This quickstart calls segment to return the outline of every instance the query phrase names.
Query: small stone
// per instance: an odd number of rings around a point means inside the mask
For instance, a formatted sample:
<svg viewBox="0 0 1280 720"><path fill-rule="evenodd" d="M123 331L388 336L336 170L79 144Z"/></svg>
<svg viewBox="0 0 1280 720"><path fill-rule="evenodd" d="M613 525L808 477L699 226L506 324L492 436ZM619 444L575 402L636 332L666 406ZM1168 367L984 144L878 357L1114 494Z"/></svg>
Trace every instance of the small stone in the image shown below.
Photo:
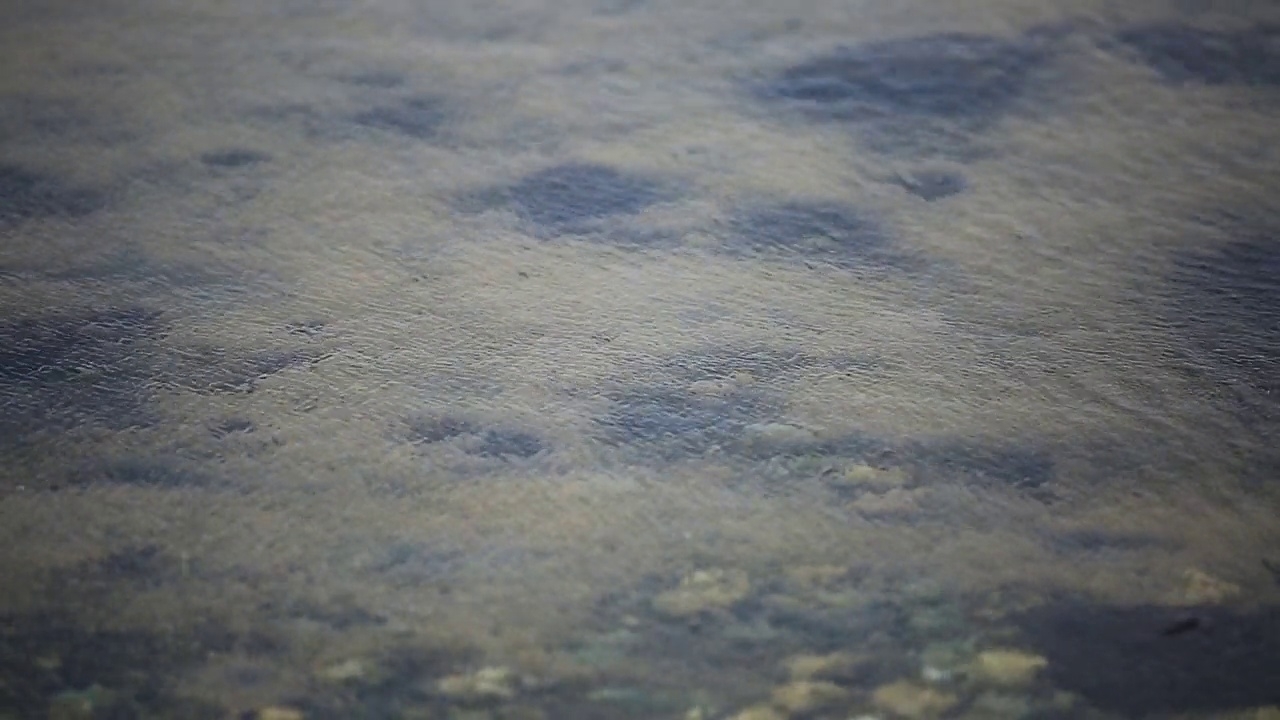
<svg viewBox="0 0 1280 720"><path fill-rule="evenodd" d="M652 604L658 612L675 617L688 617L707 611L727 608L746 598L750 591L750 579L745 571L730 569L709 569L696 571L684 577L678 586L655 597Z"/></svg>
<svg viewBox="0 0 1280 720"><path fill-rule="evenodd" d="M860 463L847 467L843 472L830 480L831 484L843 487L858 488L876 492L883 492L907 486L909 479L905 471L900 468L891 468L883 469Z"/></svg>
<svg viewBox="0 0 1280 720"><path fill-rule="evenodd" d="M845 680L854 678L870 662L868 657L846 652L838 652L824 655L796 655L785 660L783 664L791 680Z"/></svg>
<svg viewBox="0 0 1280 720"><path fill-rule="evenodd" d="M852 508L860 512L875 515L891 515L911 513L917 509L921 491L910 491L900 488L895 488L882 493L865 493L849 504Z"/></svg>
<svg viewBox="0 0 1280 720"><path fill-rule="evenodd" d="M464 702L477 702L512 699L516 694L517 679L514 672L504 667L486 667L474 673L448 676L439 680L436 687L439 693L451 699Z"/></svg>
<svg viewBox="0 0 1280 720"><path fill-rule="evenodd" d="M847 580L850 570L849 566L837 565L804 565L786 569L786 576L789 582L794 585L800 590L810 591L817 590L828 590L843 583Z"/></svg>
<svg viewBox="0 0 1280 720"><path fill-rule="evenodd" d="M766 704L757 704L744 709L732 717L732 720L787 720L787 717L770 705Z"/></svg>
<svg viewBox="0 0 1280 720"><path fill-rule="evenodd" d="M1189 569L1184 574L1184 585L1182 601L1188 604L1218 604L1237 596L1242 592L1240 586L1215 577L1198 569Z"/></svg>
<svg viewBox="0 0 1280 720"><path fill-rule="evenodd" d="M353 658L327 666L318 673L322 679L332 682L345 682L357 680L364 678L368 672L364 662Z"/></svg>
<svg viewBox="0 0 1280 720"><path fill-rule="evenodd" d="M782 445L798 445L812 443L815 439L814 433L807 429L794 425L783 423L754 423L743 428L743 437L748 444L755 445L777 446Z"/></svg>
<svg viewBox="0 0 1280 720"><path fill-rule="evenodd" d="M305 714L300 710L293 708L281 706L271 706L265 708L259 709L257 713L257 720L305 720Z"/></svg>
<svg viewBox="0 0 1280 720"><path fill-rule="evenodd" d="M928 644L921 653L922 666L921 677L927 682L934 684L949 682L967 670L973 661L972 651L963 643L949 643L944 642ZM945 620L940 624L944 627L950 623Z"/></svg>
<svg viewBox="0 0 1280 720"><path fill-rule="evenodd" d="M848 702L850 698L850 692L832 682L820 681L797 680L775 688L770 696L774 706L787 711L792 714L804 714Z"/></svg>
<svg viewBox="0 0 1280 720"><path fill-rule="evenodd" d="M1006 687L1017 687L1027 685L1034 681L1038 674L1048 666L1048 660L1042 656L1011 649L994 649L981 652L975 659L971 668L971 674L975 679L994 685Z"/></svg>
<svg viewBox="0 0 1280 720"><path fill-rule="evenodd" d="M957 705L959 701L956 696L919 683L906 680L902 680L877 688L873 693L872 702L878 708L909 720L929 720L939 717Z"/></svg>

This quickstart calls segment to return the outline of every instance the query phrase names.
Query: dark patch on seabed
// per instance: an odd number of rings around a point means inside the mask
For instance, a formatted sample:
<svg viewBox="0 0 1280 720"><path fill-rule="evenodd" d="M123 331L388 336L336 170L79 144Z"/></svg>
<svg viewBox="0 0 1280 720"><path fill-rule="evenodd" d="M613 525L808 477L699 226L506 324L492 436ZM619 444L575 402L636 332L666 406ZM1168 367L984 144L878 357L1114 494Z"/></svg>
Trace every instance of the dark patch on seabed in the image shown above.
<svg viewBox="0 0 1280 720"><path fill-rule="evenodd" d="M158 387L208 394L251 392L267 376L318 361L318 356L299 351L239 352L217 348L169 348L162 342L165 328L160 312L137 307L75 313L71 312L0 323L0 395L6 402L5 412L0 418L0 435L10 440L41 429L64 429L93 422L117 429L150 424L150 393Z"/></svg>
<svg viewBox="0 0 1280 720"><path fill-rule="evenodd" d="M131 486L144 488L169 489L211 487L217 484L216 479L204 473L186 467L177 461L146 457L105 462L81 469L69 477L69 484L76 487L84 487L98 484Z"/></svg>
<svg viewBox="0 0 1280 720"><path fill-rule="evenodd" d="M931 441L913 441L905 443L899 453L912 465L949 474L970 476L982 480L990 480L1013 487L1032 489L1040 487L1051 481L1055 474L1055 465L1052 455L1044 449L1028 444L1001 445L956 439L943 439Z"/></svg>
<svg viewBox="0 0 1280 720"><path fill-rule="evenodd" d="M1273 371L1280 362L1280 232L1273 228L1258 228L1252 236L1246 236L1214 251L1190 253L1179 258L1173 280L1182 327L1219 362L1230 365L1252 378L1267 383L1264 389L1280 391L1280 376Z"/></svg>
<svg viewBox="0 0 1280 720"><path fill-rule="evenodd" d="M623 390L612 395L613 407L598 420L610 442L649 445L666 458L701 454L722 446L731 446L739 441L745 428L752 423L759 422L778 411L769 403L749 392L738 391L722 396L699 396L678 388L654 387Z"/></svg>
<svg viewBox="0 0 1280 720"><path fill-rule="evenodd" d="M122 582L146 586L154 586L181 576L181 563L179 559L170 556L159 546L154 544L128 545L111 553L100 559L88 562L77 569L74 574L81 580L90 584L106 584Z"/></svg>
<svg viewBox="0 0 1280 720"><path fill-rule="evenodd" d="M737 442L749 424L780 417L780 407L756 387L756 381L774 379L785 373L820 364L822 360L794 351L759 347L730 350L685 352L675 354L640 372L649 377L647 382L628 382L606 389L603 394L612 402L608 410L596 420L610 444L637 444L668 459L705 453L721 446L730 447Z"/></svg>
<svg viewBox="0 0 1280 720"><path fill-rule="evenodd" d="M405 76L400 73L389 71L371 71L367 72L354 74L344 78L345 81L354 85L380 89L391 89L403 86L406 82Z"/></svg>
<svg viewBox="0 0 1280 720"><path fill-rule="evenodd" d="M1260 24L1249 28L1224 31L1201 29L1184 24L1160 23L1128 28L1116 34L1115 39L1158 73L1166 82L1177 84L1194 82L1210 85L1236 84L1262 86L1280 85L1280 26Z"/></svg>
<svg viewBox="0 0 1280 720"><path fill-rule="evenodd" d="M799 111L813 120L852 123L867 131L871 140L883 150L915 154L966 153L964 135L984 129L1005 116L1026 93L1053 56L1060 29L1037 29L1013 39L967 33L947 33L846 46L784 70L771 81L755 88L759 98Z"/></svg>
<svg viewBox="0 0 1280 720"><path fill-rule="evenodd" d="M526 459L531 458L549 449L549 445L540 437L530 432L504 427L485 427L469 420L453 416L425 416L410 416L406 421L407 430L406 438L410 443L418 445L455 444L468 455L496 459Z"/></svg>
<svg viewBox="0 0 1280 720"><path fill-rule="evenodd" d="M263 152L244 148L230 148L203 153L200 157L202 163L211 167L228 168L238 168L266 162L271 159L269 155Z"/></svg>
<svg viewBox="0 0 1280 720"><path fill-rule="evenodd" d="M1280 608L1267 607L1251 612L1238 612L1218 607L1173 608L1156 606L1121 607L1098 605L1082 599L1065 599L1022 615L1015 623L1034 647L1049 659L1047 674L1053 685L1079 694L1094 706L1138 718L1152 713L1238 710L1280 703Z"/></svg>
<svg viewBox="0 0 1280 720"><path fill-rule="evenodd" d="M1280 463L1280 372L1275 371L1280 365L1280 237L1274 223L1250 224L1234 219L1226 227L1237 239L1214 250L1189 253L1180 257L1169 288L1173 294L1165 315L1171 326L1187 340L1182 350L1188 372L1215 387L1216 401L1242 422L1245 430L1257 437L1250 439L1242 436L1231 439L1245 443L1240 449L1249 474L1269 482Z"/></svg>
<svg viewBox="0 0 1280 720"><path fill-rule="evenodd" d="M654 178L598 164L578 162L562 164L529 174L510 186L485 190L463 199L464 208L471 210L504 207L510 209L523 221L531 224L541 237L553 237L560 234L588 233L601 229L601 221L616 216L634 215L657 203L674 199L675 195L665 184Z"/></svg>
<svg viewBox="0 0 1280 720"><path fill-rule="evenodd" d="M914 268L913 258L895 247L889 231L879 222L853 207L827 202L790 201L777 205L758 208L744 212L731 219L729 226L732 236L728 246L729 252L784 259L791 258L843 268L904 270Z"/></svg>
<svg viewBox="0 0 1280 720"><path fill-rule="evenodd" d="M74 218L85 216L105 206L105 198L99 191L65 182L55 177L10 163L0 161L0 228L20 221L55 217Z"/></svg>
<svg viewBox="0 0 1280 720"><path fill-rule="evenodd" d="M246 640L213 625L205 626L186 633L90 630L64 617L49 614L0 616L0 715L27 718L95 717L99 718L174 717L216 720L226 717L223 708L173 695L171 689L179 673L205 659L209 654L241 648Z"/></svg>
<svg viewBox="0 0 1280 720"><path fill-rule="evenodd" d="M5 397L6 410L0 424L6 435L21 434L46 423L80 423L88 419L105 422L112 427L126 427L142 420L144 401L138 384L148 375L133 365L139 346L155 338L159 330L158 313L140 307L37 318L0 323L0 393Z"/></svg>
<svg viewBox="0 0 1280 720"><path fill-rule="evenodd" d="M662 361L648 372L649 382L631 382L602 392L612 403L596 420L606 442L616 445L633 445L661 460L675 460L719 451L755 462L785 457L811 461L853 460L886 469L898 467L916 475L1038 491L1052 482L1058 472L1054 453L1032 441L995 443L952 437L882 438L852 429L828 437L786 423L783 403L761 387L789 372L844 365L849 358L820 358L797 352L763 347L733 351L679 353ZM812 470L813 462L801 462L799 466ZM440 428L431 428L430 436L442 434Z"/></svg>
<svg viewBox="0 0 1280 720"><path fill-rule="evenodd" d="M447 105L442 99L430 96L409 97L393 104L380 105L356 114L353 119L357 124L376 129L398 133L416 140L431 140L436 139L448 118Z"/></svg>

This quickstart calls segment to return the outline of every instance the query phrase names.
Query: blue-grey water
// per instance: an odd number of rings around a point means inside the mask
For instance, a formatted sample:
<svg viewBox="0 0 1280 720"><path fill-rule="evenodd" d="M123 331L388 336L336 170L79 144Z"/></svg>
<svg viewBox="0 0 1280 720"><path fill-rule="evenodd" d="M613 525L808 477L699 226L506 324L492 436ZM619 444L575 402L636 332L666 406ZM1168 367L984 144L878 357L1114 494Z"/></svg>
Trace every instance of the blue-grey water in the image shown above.
<svg viewBox="0 0 1280 720"><path fill-rule="evenodd" d="M0 720L162 718L544 720L636 718L771 720L1277 719L1280 705L1280 5L1259 0L1114 2L850 0L664 2L656 0L66 2L15 0L0 10Z"/></svg>

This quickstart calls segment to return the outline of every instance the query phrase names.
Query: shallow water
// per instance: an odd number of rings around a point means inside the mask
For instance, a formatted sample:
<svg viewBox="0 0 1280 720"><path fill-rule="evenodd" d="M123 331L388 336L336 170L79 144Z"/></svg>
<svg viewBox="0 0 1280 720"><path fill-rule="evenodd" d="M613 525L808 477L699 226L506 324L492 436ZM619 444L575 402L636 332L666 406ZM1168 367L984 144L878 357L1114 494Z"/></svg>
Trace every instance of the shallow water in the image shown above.
<svg viewBox="0 0 1280 720"><path fill-rule="evenodd" d="M0 718L685 718L689 720L1195 717L1276 718L1280 709L1280 160L1280 10L1266 2L1051 3L1041 0L810 2L319 2L227 0L205 4L18 2L2 12L0 91Z"/></svg>

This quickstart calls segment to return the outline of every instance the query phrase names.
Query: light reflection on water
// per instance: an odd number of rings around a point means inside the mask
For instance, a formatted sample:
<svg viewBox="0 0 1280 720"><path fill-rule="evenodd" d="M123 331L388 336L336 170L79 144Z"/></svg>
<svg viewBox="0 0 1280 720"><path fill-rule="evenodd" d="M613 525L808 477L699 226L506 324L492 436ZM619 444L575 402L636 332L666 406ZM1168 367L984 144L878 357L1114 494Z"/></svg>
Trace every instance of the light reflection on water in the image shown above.
<svg viewBox="0 0 1280 720"><path fill-rule="evenodd" d="M1117 9L986 2L959 9L912 3L674 6L583 2L568 4L219 4L207 7L24 5L6 22L0 130L0 578L0 718L780 718L1269 717L1280 712L1276 361L1280 351L1272 112L1280 62L1270 8L1221 15L1154 3Z"/></svg>

